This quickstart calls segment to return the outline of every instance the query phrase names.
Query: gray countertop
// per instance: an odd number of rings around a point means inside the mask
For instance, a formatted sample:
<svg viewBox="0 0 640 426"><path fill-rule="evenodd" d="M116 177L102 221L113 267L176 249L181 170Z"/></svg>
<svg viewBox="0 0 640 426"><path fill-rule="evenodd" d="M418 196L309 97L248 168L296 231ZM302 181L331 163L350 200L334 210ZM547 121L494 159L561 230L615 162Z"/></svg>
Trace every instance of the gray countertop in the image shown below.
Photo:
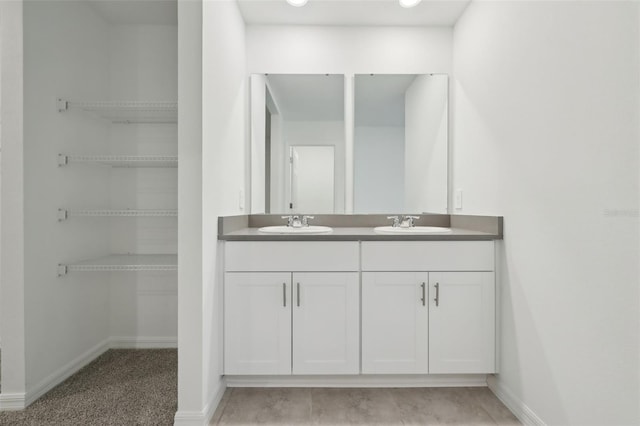
<svg viewBox="0 0 640 426"><path fill-rule="evenodd" d="M485 232L456 228L452 228L451 233L423 234L418 235L396 234L381 234L374 232L373 228L367 227L335 227L332 232L320 234L270 234L259 232L257 228L245 228L229 232L219 236L219 240L234 241L429 241L436 240L440 241L447 240L490 240L501 239L498 235Z"/></svg>
<svg viewBox="0 0 640 426"><path fill-rule="evenodd" d="M401 234L378 234L372 228L388 222L387 218L374 215L329 215L315 218L314 224L333 227L333 232L321 234L266 234L258 231L259 227L280 224L284 221L277 215L251 215L242 216L220 217L219 222L219 232L218 239L226 241L432 241L493 240L502 239L502 217L495 216L429 215L423 216L420 225L451 227L451 232L443 233L413 235Z"/></svg>

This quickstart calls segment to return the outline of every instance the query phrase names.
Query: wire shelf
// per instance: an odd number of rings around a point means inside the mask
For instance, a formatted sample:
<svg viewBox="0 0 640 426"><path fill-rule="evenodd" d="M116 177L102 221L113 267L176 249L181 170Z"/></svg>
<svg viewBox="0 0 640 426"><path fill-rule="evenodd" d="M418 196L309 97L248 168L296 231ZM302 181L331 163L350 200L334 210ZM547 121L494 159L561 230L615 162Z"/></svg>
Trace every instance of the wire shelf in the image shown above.
<svg viewBox="0 0 640 426"><path fill-rule="evenodd" d="M57 101L57 108L59 112L63 112L73 109L80 110L109 121L113 123L127 124L146 123L165 123L170 124L177 123L177 118L178 104L174 101L111 101L81 102L71 101L60 98Z"/></svg>
<svg viewBox="0 0 640 426"><path fill-rule="evenodd" d="M63 276L71 272L122 272L131 271L135 272L144 271L177 271L177 254L113 254L104 257L77 262L58 265L58 276Z"/></svg>
<svg viewBox="0 0 640 426"><path fill-rule="evenodd" d="M135 156L127 155L74 155L58 154L58 166L65 166L71 163L80 163L99 164L113 167L124 168L174 168L178 167L178 156L140 155Z"/></svg>
<svg viewBox="0 0 640 426"><path fill-rule="evenodd" d="M178 217L178 210L172 209L168 209L162 210L158 209L154 210L148 209L125 209L121 210L109 209L70 210L68 209L58 209L58 220L63 221L71 217L151 217Z"/></svg>

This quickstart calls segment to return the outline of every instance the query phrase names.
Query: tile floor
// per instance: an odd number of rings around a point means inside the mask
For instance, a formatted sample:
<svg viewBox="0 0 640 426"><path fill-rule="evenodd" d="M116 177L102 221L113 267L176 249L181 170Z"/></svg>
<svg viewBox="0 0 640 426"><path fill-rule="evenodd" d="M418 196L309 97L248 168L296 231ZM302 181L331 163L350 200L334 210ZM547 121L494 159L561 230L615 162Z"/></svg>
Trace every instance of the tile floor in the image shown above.
<svg viewBox="0 0 640 426"><path fill-rule="evenodd" d="M211 425L350 425L520 425L519 421L495 396L488 388L354 388L228 388L212 420Z"/></svg>

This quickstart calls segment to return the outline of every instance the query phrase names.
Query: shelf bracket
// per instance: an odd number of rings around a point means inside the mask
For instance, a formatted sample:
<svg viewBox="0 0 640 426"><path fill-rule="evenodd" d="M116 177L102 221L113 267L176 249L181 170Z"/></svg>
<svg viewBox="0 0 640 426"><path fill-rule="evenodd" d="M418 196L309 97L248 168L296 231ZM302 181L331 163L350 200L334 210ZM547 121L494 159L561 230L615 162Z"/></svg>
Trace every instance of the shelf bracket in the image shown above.
<svg viewBox="0 0 640 426"><path fill-rule="evenodd" d="M69 157L66 155L62 154L58 154L58 167L61 167L67 165L69 161Z"/></svg>
<svg viewBox="0 0 640 426"><path fill-rule="evenodd" d="M58 263L57 272L58 277L60 277L65 276L68 272L68 270L67 265L59 264Z"/></svg>
<svg viewBox="0 0 640 426"><path fill-rule="evenodd" d="M58 112L64 112L68 110L69 108L69 101L66 100L61 98L57 98L56 103L57 108Z"/></svg>
<svg viewBox="0 0 640 426"><path fill-rule="evenodd" d="M58 209L58 213L57 216L59 223L68 219L68 210L64 209Z"/></svg>

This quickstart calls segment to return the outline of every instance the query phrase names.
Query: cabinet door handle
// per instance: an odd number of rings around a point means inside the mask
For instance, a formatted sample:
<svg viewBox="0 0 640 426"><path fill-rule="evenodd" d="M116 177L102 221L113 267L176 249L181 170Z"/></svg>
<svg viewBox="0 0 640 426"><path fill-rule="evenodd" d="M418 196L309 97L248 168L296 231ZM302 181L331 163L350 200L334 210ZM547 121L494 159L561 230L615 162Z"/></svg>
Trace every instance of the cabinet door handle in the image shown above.
<svg viewBox="0 0 640 426"><path fill-rule="evenodd" d="M426 292L425 287L426 289L426 284L424 281L421 285L422 295L421 299L423 307L426 303Z"/></svg>
<svg viewBox="0 0 640 426"><path fill-rule="evenodd" d="M286 283L283 283L283 306L285 307L287 306L286 291Z"/></svg>
<svg viewBox="0 0 640 426"><path fill-rule="evenodd" d="M435 305L436 307L439 306L439 283L437 283L436 282L435 287L436 292L434 302L435 300Z"/></svg>
<svg viewBox="0 0 640 426"><path fill-rule="evenodd" d="M300 284L301 283L297 282L297 305L299 308L300 304Z"/></svg>

